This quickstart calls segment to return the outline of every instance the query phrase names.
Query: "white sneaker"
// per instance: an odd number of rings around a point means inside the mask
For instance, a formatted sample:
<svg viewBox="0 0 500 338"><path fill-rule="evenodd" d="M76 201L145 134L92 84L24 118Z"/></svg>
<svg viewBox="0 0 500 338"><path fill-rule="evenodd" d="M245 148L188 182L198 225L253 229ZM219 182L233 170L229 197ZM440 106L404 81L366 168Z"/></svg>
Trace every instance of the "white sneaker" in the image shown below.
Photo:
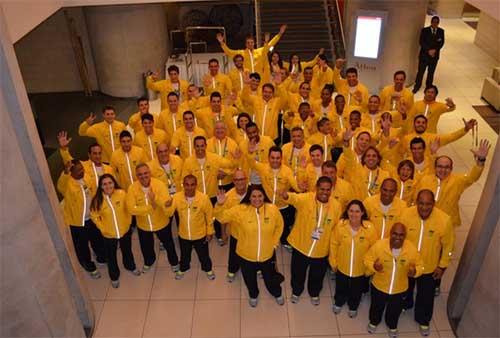
<svg viewBox="0 0 500 338"><path fill-rule="evenodd" d="M292 294L291 298L291 302L295 304L299 302L299 296L298 296L294 294Z"/></svg>
<svg viewBox="0 0 500 338"><path fill-rule="evenodd" d="M249 298L249 305L252 307L256 307L258 303L258 298Z"/></svg>
<svg viewBox="0 0 500 338"><path fill-rule="evenodd" d="M176 273L176 272L180 271L180 266L178 263L177 265L171 266L171 268L172 272Z"/></svg>
<svg viewBox="0 0 500 338"><path fill-rule="evenodd" d="M210 280L215 280L216 277L214 272L213 271L213 270L206 272L207 278Z"/></svg>
<svg viewBox="0 0 500 338"><path fill-rule="evenodd" d="M100 274L99 270L96 269L96 270L89 272L90 277L93 279L97 279L101 278L101 274Z"/></svg>
<svg viewBox="0 0 500 338"><path fill-rule="evenodd" d="M141 275L141 271L137 269L135 269L129 272L136 276L140 276Z"/></svg>
<svg viewBox="0 0 500 338"><path fill-rule="evenodd" d="M357 315L357 310L349 310L348 312L348 316L351 318L355 318Z"/></svg>
<svg viewBox="0 0 500 338"><path fill-rule="evenodd" d="M184 272L180 271L177 271L175 275L175 279L178 280L179 280L183 279L184 275Z"/></svg>
<svg viewBox="0 0 500 338"><path fill-rule="evenodd" d="M336 314L340 314L340 313L342 309L343 308L334 304L332 308L333 312Z"/></svg>
<svg viewBox="0 0 500 338"><path fill-rule="evenodd" d="M367 332L371 334L372 334L376 333L377 327L377 326L370 323L368 323L367 328Z"/></svg>
<svg viewBox="0 0 500 338"><path fill-rule="evenodd" d="M282 306L283 304L284 306L285 301L284 297L282 296L284 295L280 296L275 298L278 305Z"/></svg>
<svg viewBox="0 0 500 338"><path fill-rule="evenodd" d="M111 284L113 288L118 288L120 284L119 280L114 280L116 281L111 281Z"/></svg>
<svg viewBox="0 0 500 338"><path fill-rule="evenodd" d="M320 304L320 298L318 297L311 297L311 304L315 306L321 305Z"/></svg>

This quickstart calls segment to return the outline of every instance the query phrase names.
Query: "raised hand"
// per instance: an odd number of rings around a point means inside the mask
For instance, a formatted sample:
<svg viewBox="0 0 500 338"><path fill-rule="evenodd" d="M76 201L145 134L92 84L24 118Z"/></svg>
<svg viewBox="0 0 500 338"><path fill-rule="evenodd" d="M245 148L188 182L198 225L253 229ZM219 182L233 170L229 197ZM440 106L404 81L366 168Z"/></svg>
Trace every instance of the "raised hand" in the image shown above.
<svg viewBox="0 0 500 338"><path fill-rule="evenodd" d="M235 151L231 152L230 153L232 157L236 160L238 160L242 157L242 153L240 149L236 149Z"/></svg>
<svg viewBox="0 0 500 338"><path fill-rule="evenodd" d="M203 83L205 87L210 87L212 85L212 81L211 76L209 76L208 74L203 77Z"/></svg>
<svg viewBox="0 0 500 338"><path fill-rule="evenodd" d="M219 189L217 192L216 196L217 198L217 204L223 205L225 203L226 199L226 195L224 190L223 189Z"/></svg>
<svg viewBox="0 0 500 338"><path fill-rule="evenodd" d="M463 118L462 117L463 122L465 127L464 127L466 132L467 132L473 128L477 123L478 122L474 119L471 119L467 121Z"/></svg>
<svg viewBox="0 0 500 338"><path fill-rule="evenodd" d="M383 270L383 265L378 258L377 258L373 265L373 268L378 272L382 272Z"/></svg>
<svg viewBox="0 0 500 338"><path fill-rule="evenodd" d="M389 117L385 116L380 120L382 130L386 136L390 131L390 129L392 125L391 119Z"/></svg>
<svg viewBox="0 0 500 338"><path fill-rule="evenodd" d="M57 137L60 148L64 149L67 148L72 139L67 137L67 132L65 131L60 131L57 135Z"/></svg>
<svg viewBox="0 0 500 338"><path fill-rule="evenodd" d="M455 107L455 104L452 98L450 97L449 97L445 99L446 105L450 107Z"/></svg>
<svg viewBox="0 0 500 338"><path fill-rule="evenodd" d="M254 139L250 140L249 139L248 150L250 153L254 153L256 150L257 152L258 146Z"/></svg>
<svg viewBox="0 0 500 338"><path fill-rule="evenodd" d="M338 57L335 61L335 66L337 69L341 69L345 63L346 62L345 59L339 58Z"/></svg>
<svg viewBox="0 0 500 338"><path fill-rule="evenodd" d="M440 137L437 137L431 142L430 147L431 154L436 154L440 147L441 146Z"/></svg>
<svg viewBox="0 0 500 338"><path fill-rule="evenodd" d="M408 107L407 106L406 102L403 100L401 100L399 105L399 109L398 110L401 115L403 120L406 120L407 116Z"/></svg>
<svg viewBox="0 0 500 338"><path fill-rule="evenodd" d="M219 169L217 175L217 179L224 179L227 175L223 170Z"/></svg>
<svg viewBox="0 0 500 338"><path fill-rule="evenodd" d="M223 42L224 44L224 36L223 34L219 32L219 33L216 34L216 38L218 42L222 44Z"/></svg>
<svg viewBox="0 0 500 338"><path fill-rule="evenodd" d="M323 55L325 51L325 50L326 49L322 48L320 49L318 54L321 55Z"/></svg>
<svg viewBox="0 0 500 338"><path fill-rule="evenodd" d="M86 122L87 124L92 125L94 122L96 118L96 116L92 111L89 116L88 118L87 116Z"/></svg>
<svg viewBox="0 0 500 338"><path fill-rule="evenodd" d="M267 32L265 33L264 34L264 43L267 44L270 40L270 34L271 33Z"/></svg>
<svg viewBox="0 0 500 338"><path fill-rule="evenodd" d="M73 165L71 161L69 161L65 163L64 172L65 174L69 174Z"/></svg>
<svg viewBox="0 0 500 338"><path fill-rule="evenodd" d="M299 164L301 168L306 168L307 166L307 157L305 156L300 156L299 160Z"/></svg>
<svg viewBox="0 0 500 338"><path fill-rule="evenodd" d="M350 128L346 128L346 130L343 135L343 138L344 142L349 142L352 138L354 134L353 130Z"/></svg>
<svg viewBox="0 0 500 338"><path fill-rule="evenodd" d="M478 149L471 149L471 152L474 154L475 158L481 160L486 159L487 156L491 145L488 140L484 139L482 139L479 144L479 145Z"/></svg>
<svg viewBox="0 0 500 338"><path fill-rule="evenodd" d="M279 34L282 35L284 34L287 28L287 25L285 24L283 25L281 25L279 30Z"/></svg>
<svg viewBox="0 0 500 338"><path fill-rule="evenodd" d="M289 196L287 191L285 190L279 192L279 197L280 195L282 199L287 200L288 200Z"/></svg>
<svg viewBox="0 0 500 338"><path fill-rule="evenodd" d="M165 207L167 207L167 208L171 206L172 206L173 202L173 200L174 199L170 198L165 202Z"/></svg>
<svg viewBox="0 0 500 338"><path fill-rule="evenodd" d="M388 145L390 150L391 149L393 148L399 143L399 139L397 138L393 138L391 139L390 140Z"/></svg>

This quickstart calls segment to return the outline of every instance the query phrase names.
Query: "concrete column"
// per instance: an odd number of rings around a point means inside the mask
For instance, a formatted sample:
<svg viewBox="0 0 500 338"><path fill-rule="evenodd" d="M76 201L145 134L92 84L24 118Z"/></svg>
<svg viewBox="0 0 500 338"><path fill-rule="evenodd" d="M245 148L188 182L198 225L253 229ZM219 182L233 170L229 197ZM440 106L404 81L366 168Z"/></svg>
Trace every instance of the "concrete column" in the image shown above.
<svg viewBox="0 0 500 338"><path fill-rule="evenodd" d="M100 90L106 94L117 97L137 97L145 94L142 73L149 69L156 70L162 70L167 59L168 37L166 15L163 5L159 4L150 4L148 5L99 6L85 8L86 18L96 66Z"/></svg>
<svg viewBox="0 0 500 338"><path fill-rule="evenodd" d="M499 224L500 184L499 180L500 164L499 140L495 148L490 149L493 156L492 162L477 209L475 213L467 239L449 295L447 307L448 316L452 327L458 337L500 337L499 321L500 315L500 304L499 289L500 277L499 261L500 229Z"/></svg>
<svg viewBox="0 0 500 338"><path fill-rule="evenodd" d="M360 74L360 80L363 81L363 71L380 73L380 87L393 83L393 73L398 70L405 70L407 74L407 82L410 83L414 80L418 64L419 40L420 29L424 27L427 0L409 0L405 1L393 0L380 1L360 0L350 0L345 2L346 4L344 19L346 43L350 43L351 30L353 29L354 19L357 10L371 10L386 11L388 14L382 44L382 52L379 57L380 61L380 69L364 69L358 65L358 69ZM348 59L348 66L357 66L350 63Z"/></svg>
<svg viewBox="0 0 500 338"><path fill-rule="evenodd" d="M499 39L500 35L500 21L494 17L489 15L485 12L481 10L479 17L478 25L476 31L474 43L486 52L496 60L500 63L500 43Z"/></svg>
<svg viewBox="0 0 500 338"><path fill-rule="evenodd" d="M63 234L65 227L57 198L29 104L26 91L11 41L6 30L4 15L0 7L0 149L1 153L0 168L0 268L1 274L0 293L1 297L0 314L0 336L5 337L86 337L86 330L90 333L94 324L93 312L89 298L81 281L80 269L68 253Z"/></svg>

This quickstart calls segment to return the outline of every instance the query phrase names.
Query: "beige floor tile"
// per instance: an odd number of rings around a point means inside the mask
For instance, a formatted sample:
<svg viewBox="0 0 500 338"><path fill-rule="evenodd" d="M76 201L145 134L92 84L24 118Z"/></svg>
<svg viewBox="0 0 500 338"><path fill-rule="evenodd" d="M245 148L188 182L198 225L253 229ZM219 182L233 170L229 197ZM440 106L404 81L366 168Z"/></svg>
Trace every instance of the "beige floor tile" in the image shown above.
<svg viewBox="0 0 500 338"><path fill-rule="evenodd" d="M240 337L240 299L236 300L196 300L194 310L193 320L192 337L212 337L221 338L225 337L232 338Z"/></svg>
<svg viewBox="0 0 500 338"><path fill-rule="evenodd" d="M97 279L92 279L87 272L82 273L84 277L84 282L88 289L91 300L105 300L107 294L110 287L110 280L108 275L107 266L98 268L101 274L101 278Z"/></svg>
<svg viewBox="0 0 500 338"><path fill-rule="evenodd" d="M216 280L208 280L204 272L199 272L198 277L196 291L196 299L204 300L209 299L241 299L241 285L242 281L239 274L237 274L235 281L229 284L226 280L227 267L223 266L215 266L214 269L216 276Z"/></svg>
<svg viewBox="0 0 500 338"><path fill-rule="evenodd" d="M133 275L128 271L124 269L121 269L120 282L120 287L115 289L111 287L108 292L106 300L137 300L141 299L144 300L148 300L150 296L154 278L155 272L154 270L149 271L148 273L137 276Z"/></svg>
<svg viewBox="0 0 500 338"><path fill-rule="evenodd" d="M457 262L452 260L450 263L443 276L441 284L441 291L445 293L449 292L456 272L457 267L456 263Z"/></svg>
<svg viewBox="0 0 500 338"><path fill-rule="evenodd" d="M263 278L258 277L259 299L266 300L270 300L274 301L274 297L269 293L265 286ZM282 266L278 266L279 272L285 276L285 280L281 285L282 289L282 293L286 298L287 292L287 287L290 282L289 277L287 280L287 274L286 269ZM248 290L244 282L243 277L240 277L241 281L241 299L248 300Z"/></svg>
<svg viewBox="0 0 500 338"><path fill-rule="evenodd" d="M331 303L328 298L322 298L319 306L315 306L311 304L308 297L303 297L299 303L295 304L288 302L288 314L290 326L290 334L293 336L318 335L338 335L338 331L335 316L331 309Z"/></svg>
<svg viewBox="0 0 500 338"><path fill-rule="evenodd" d="M148 301L123 301L119 300L115 301L105 301L102 312L94 337L141 337L142 335L144 325L148 306Z"/></svg>
<svg viewBox="0 0 500 338"><path fill-rule="evenodd" d="M104 305L104 301L92 301L92 304L94 312L95 327L99 326L98 325L99 321L102 311Z"/></svg>
<svg viewBox="0 0 500 338"><path fill-rule="evenodd" d="M194 301L190 300L186 301L169 301L154 300L150 301L145 324L144 329L143 337L176 337L183 338L191 336L192 322L192 317L194 306Z"/></svg>
<svg viewBox="0 0 500 338"><path fill-rule="evenodd" d="M452 330L448 331L439 331L439 337L444 338L454 338L456 337Z"/></svg>
<svg viewBox="0 0 500 338"><path fill-rule="evenodd" d="M195 297L196 281L198 274L198 269L191 268L191 270L185 273L183 280L175 280L174 275L169 268L158 268L154 280L151 295L151 299L178 300L193 300Z"/></svg>
<svg viewBox="0 0 500 338"><path fill-rule="evenodd" d="M341 337L338 335L323 335L317 336L319 335L311 336L293 336L292 334L291 338L334 338Z"/></svg>
<svg viewBox="0 0 500 338"><path fill-rule="evenodd" d="M210 255L213 265L222 266L227 266L228 261L229 245L227 244L223 246L219 246L215 240L213 240L209 245L209 251Z"/></svg>
<svg viewBox="0 0 500 338"><path fill-rule="evenodd" d="M444 293L435 298L434 307L433 317L433 321L436 327L440 331L450 331L452 330L449 323L447 313L447 306L448 294Z"/></svg>
<svg viewBox="0 0 500 338"><path fill-rule="evenodd" d="M241 337L272 337L289 336L289 326L287 312L287 304L280 306L273 300L269 300L260 298L258 306L255 308L250 307L246 301L242 300L241 303Z"/></svg>

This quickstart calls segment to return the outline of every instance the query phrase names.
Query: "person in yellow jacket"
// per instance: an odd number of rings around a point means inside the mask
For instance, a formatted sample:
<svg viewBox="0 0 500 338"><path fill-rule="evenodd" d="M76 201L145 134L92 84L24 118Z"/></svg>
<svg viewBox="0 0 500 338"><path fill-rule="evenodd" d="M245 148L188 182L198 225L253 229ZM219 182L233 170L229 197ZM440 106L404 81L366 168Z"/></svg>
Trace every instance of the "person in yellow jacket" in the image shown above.
<svg viewBox="0 0 500 338"><path fill-rule="evenodd" d="M223 214L226 211L239 204L247 193L248 185L248 179L246 173L240 169L236 169L232 177L233 181L234 187L227 192L225 202L222 204L216 203L214 210L215 216ZM223 225L223 239L226 243L228 236L229 238L228 268L226 278L229 283L233 283L240 268L238 255L236 254L236 250L238 238L238 222L229 222ZM223 194L221 190L219 194Z"/></svg>
<svg viewBox="0 0 500 338"><path fill-rule="evenodd" d="M413 305L415 283L417 286L417 290L415 308L415 319L419 326L420 331L422 335L428 336L430 331L429 324L432 318L434 302L436 281L442 278L443 274L448 266L454 249L455 237L451 218L445 213L435 206L435 197L432 191L428 190L421 190L418 194L416 200L416 205L405 210L401 216L401 222L405 224L407 228L407 240L413 243L416 247L423 260L424 270L421 276L417 278L410 278L408 291L405 300L404 309L410 309Z"/></svg>
<svg viewBox="0 0 500 338"><path fill-rule="evenodd" d="M92 180L85 172L82 163L78 160L73 159L65 164L65 168L57 182L57 189L63 196L63 214L65 223L69 226L73 244L77 258L80 264L89 274L92 278L96 279L101 277L100 273L92 259L89 242L96 256L97 263L105 264L106 258L102 236L94 223L90 217L90 207L91 201L96 191L97 187L92 185Z"/></svg>
<svg viewBox="0 0 500 338"><path fill-rule="evenodd" d="M249 304L253 307L257 307L259 291L257 280L257 271L261 271L265 285L270 294L275 297L276 301L279 305L284 305L284 297L282 293L281 282L276 270L274 259L275 250L278 246L283 229L283 220L277 207L272 204L261 185L250 185L245 196L240 203L227 210L219 208L215 216L223 223L231 223L233 227L237 228L238 239L235 252L239 256L242 275L249 294ZM218 192L217 201L218 205L225 205L227 198L222 190Z"/></svg>
<svg viewBox="0 0 500 338"><path fill-rule="evenodd" d="M224 52L229 57L233 57L238 54L242 55L244 58L244 68L253 73L256 72L262 75L264 74L264 64L267 60L267 54L270 48L275 46L279 41L286 30L287 26L282 24L280 27L279 33L270 40L268 35L266 33L265 43L263 47L259 48L255 48L255 39L251 36L246 37L245 44L246 49L240 50L234 50L229 48L224 41L224 35L219 32L216 37Z"/></svg>
<svg viewBox="0 0 500 338"><path fill-rule="evenodd" d="M120 133L120 147L113 152L111 159L111 165L116 175L116 178L121 187L126 191L131 184L136 180L135 170L134 168L140 163L145 163L149 160L142 148L132 145L132 136L126 129Z"/></svg>
<svg viewBox="0 0 500 338"><path fill-rule="evenodd" d="M435 174L426 175L422 177L415 189L416 193L424 189L428 189L434 192L436 203L436 207L448 214L452 220L452 224L456 227L461 225L459 207L459 203L461 196L466 189L478 180L484 168L484 164L488 154L490 146L489 142L484 138L480 143L478 149L471 149L476 163L467 174L459 173L453 173L453 161L450 157L445 155L437 157L435 161Z"/></svg>
<svg viewBox="0 0 500 338"><path fill-rule="evenodd" d="M368 220L368 216L365 208L362 202L358 200L352 200L348 205L341 218L340 222L334 227L331 238L329 257L329 262L332 270L336 272L336 282L333 311L336 315L340 313L343 305L347 302L349 310L348 314L350 318L356 317L364 285L366 281L363 259L366 253L377 239L376 231L373 225Z"/></svg>
<svg viewBox="0 0 500 338"><path fill-rule="evenodd" d="M329 118L333 122L335 116L336 108L332 95L334 90L333 86L331 84L327 84L321 89L320 98L312 102L311 107L315 114L320 116L322 118ZM341 113L343 112L341 109Z"/></svg>
<svg viewBox="0 0 500 338"><path fill-rule="evenodd" d="M228 136L228 130L227 125L222 120L215 122L214 131L214 136L207 141L207 149L208 151L218 155L223 158L230 160L233 164L233 168L241 167L240 162L240 158L236 159L232 154L239 154L239 148L237 144L233 139ZM228 175L218 182L226 192L233 187L232 180L232 175Z"/></svg>
<svg viewBox="0 0 500 338"><path fill-rule="evenodd" d="M298 113L289 110L286 114L287 124L290 130L297 127L304 131L304 135L307 139L312 135L317 132L317 121L319 120L319 116L315 114L311 109L311 105L307 102L303 102L299 104Z"/></svg>
<svg viewBox="0 0 500 338"><path fill-rule="evenodd" d="M250 184L261 184L261 178L256 170L251 167L249 161L247 160L249 153L249 149L254 144L256 149L252 150L254 160L261 163L268 163L268 158L269 150L275 145L272 139L265 135L261 135L258 126L254 122L250 121L245 125L247 138L240 144L240 148L243 155L243 158L241 162L242 168L249 176Z"/></svg>
<svg viewBox="0 0 500 338"><path fill-rule="evenodd" d="M316 183L318 179L322 176L323 152L322 146L318 144L313 144L309 149L309 156L311 160L308 164L305 160L301 161L297 176L296 178L299 186L306 187L306 191L311 192L315 191L316 187Z"/></svg>
<svg viewBox="0 0 500 338"><path fill-rule="evenodd" d="M215 275L212 269L212 262L210 257L208 244L211 240L214 234L213 221L213 210L211 202L207 195L197 191L197 178L192 175L188 175L183 178L183 191L175 194L167 203L167 216L171 216L176 210L179 216L178 231L180 250L180 270L176 272L175 280L179 280L183 278L186 271L190 270L191 255L193 247L199 259L202 271L206 272L207 277L210 281L215 279Z"/></svg>
<svg viewBox="0 0 500 338"><path fill-rule="evenodd" d="M156 256L154 248L154 239L153 234L155 234L163 245L167 252L167 256L173 272L179 271L179 263L172 236L172 229L168 221L165 204L170 199L168 191L163 182L158 179L151 177L151 171L147 164L142 163L136 166L136 175L138 180L129 187L126 200L127 208L132 215L136 216L138 235L142 254L143 254L144 265L142 271L144 273L148 272L152 267L156 260Z"/></svg>
<svg viewBox="0 0 500 338"><path fill-rule="evenodd" d="M413 199L415 184L415 167L414 163L410 160L404 160L399 163L397 168L398 186L397 196L406 203L407 206L409 206L413 203Z"/></svg>
<svg viewBox="0 0 500 338"><path fill-rule="evenodd" d="M414 118L413 123L414 131L404 136L401 140L401 151L409 158L411 155L410 143L413 138L418 137L422 138L426 144L425 155L430 158L431 152L431 145L435 140L439 140L439 146L442 147L459 139L467 134L478 122L474 119L467 120L463 119L464 127L458 129L452 132L444 134L436 134L428 131L428 120L424 115L419 115Z"/></svg>
<svg viewBox="0 0 500 338"><path fill-rule="evenodd" d="M179 99L178 95L174 92L170 92L167 96L167 100L168 106L160 112L159 116L157 120L156 127L163 130L167 133L167 139L171 140L174 132L183 125L183 119L182 112L179 105Z"/></svg>
<svg viewBox="0 0 500 338"><path fill-rule="evenodd" d="M396 196L398 186L396 180L392 178L386 178L382 183L380 189L380 193L366 198L363 202L366 208L370 220L374 225L380 239L388 238L393 224L400 221L400 217L402 213L406 208L406 203L397 197Z"/></svg>
<svg viewBox="0 0 500 338"><path fill-rule="evenodd" d="M247 85L243 90L241 96L243 104L251 114L256 124L258 125L262 135L269 136L273 141L278 137L278 126L277 122L280 111L286 107L287 101L287 94L279 85L276 94L275 91L275 87L269 83L265 83L262 88L262 95L249 95L250 88Z"/></svg>
<svg viewBox="0 0 500 338"><path fill-rule="evenodd" d="M349 147L353 150L355 157L356 162L361 163L361 159L364 153L372 144L372 139L371 134L367 131L357 127L354 131L354 137L349 142ZM345 172L347 166L347 162L343 147L342 146L340 155L336 163L339 177L346 178ZM350 113L354 117L355 115L360 116L360 114L357 110ZM343 141L343 135L341 132L340 137L341 145ZM338 134L337 138L336 143L338 143L339 139Z"/></svg>
<svg viewBox="0 0 500 338"><path fill-rule="evenodd" d="M298 126L291 129L291 142L287 143L282 146L282 152L284 161L284 165L291 169L295 178L298 179L301 163L306 163L310 162L309 151L310 145L305 140L304 134L304 130Z"/></svg>
<svg viewBox="0 0 500 338"><path fill-rule="evenodd" d="M195 124L195 116L193 112L188 110L183 113L183 126L177 129L174 133L172 137L171 144L171 151L175 152L178 148L180 157L184 160L194 154L194 145L193 140L198 136L202 136L206 137L206 132Z"/></svg>
<svg viewBox="0 0 500 338"><path fill-rule="evenodd" d="M149 160L153 160L156 156L156 149L159 144L164 143L168 143L167 135L166 132L161 129L155 128L154 122L154 118L152 114L146 113L141 116L141 118L143 129L139 131L135 134L134 140L134 144L139 147L142 148Z"/></svg>
<svg viewBox="0 0 500 338"><path fill-rule="evenodd" d="M317 126L318 132L314 133L315 134L310 135L306 142L312 145L321 145L323 150L323 156L322 160L325 161L333 159L331 155L335 145L335 137L334 130L332 129L330 120L328 118L324 117L317 122Z"/></svg>
<svg viewBox="0 0 500 338"><path fill-rule="evenodd" d="M321 172L322 176L329 177L332 181L332 193L331 197L340 203L342 210L345 210L349 202L354 199L354 194L352 186L349 182L337 176L337 167L333 161L330 160L323 163L321 167L322 171Z"/></svg>
<svg viewBox="0 0 500 338"><path fill-rule="evenodd" d="M375 333L378 325L382 320L382 316L385 309L385 323L389 329L388 333L390 338L394 338L398 336L398 321L403 309L404 296L408 288L408 277L413 278L417 278L423 273L423 262L414 244L406 239L406 227L401 223L397 222L390 228L390 237L385 239L378 240L365 255L364 262L366 268L373 277L371 285L371 301L369 313L369 322L367 329L370 334Z"/></svg>
<svg viewBox="0 0 500 338"><path fill-rule="evenodd" d="M298 93L289 93L288 98L288 104L287 109L293 112L297 112L299 111L298 107L302 102L306 102L312 105L313 103L310 96L311 88L311 87L310 83L304 82L302 82L299 86ZM287 120L288 124L290 123Z"/></svg>
<svg viewBox="0 0 500 338"><path fill-rule="evenodd" d="M246 131L246 126L250 121L251 123L251 118L249 114L242 112L243 113L239 113L237 118L236 125L236 132L233 139L235 140L237 144L241 147L244 141L248 140L248 137Z"/></svg>
<svg viewBox="0 0 500 338"><path fill-rule="evenodd" d="M248 78L250 73L249 70L244 68L244 57L240 54L236 54L233 58L233 62L235 67L229 71L228 75L231 81L233 91L236 95L238 97L243 89L245 84L246 79Z"/></svg>
<svg viewBox="0 0 500 338"><path fill-rule="evenodd" d="M132 243L130 226L132 219L126 205L126 191L121 189L113 176L109 174L105 174L99 178L98 188L94 197L91 202L90 215L92 220L100 231L103 237L108 273L111 280L111 284L113 288L118 288L120 284L119 282L120 272L117 261L117 256L116 252L119 245L121 251L123 264L126 270L130 271L134 275L138 276L142 273L136 268L136 266L132 250Z"/></svg>
<svg viewBox="0 0 500 338"><path fill-rule="evenodd" d="M167 101L167 95L171 92L175 92L178 96L181 101L187 100L187 89L189 85L187 81L179 78L179 69L176 65L172 65L167 68L169 79L162 80L158 80L158 74L154 73L149 75L146 79L146 85L148 89L155 91L160 93L161 107L162 110L167 109L168 105Z"/></svg>
<svg viewBox="0 0 500 338"><path fill-rule="evenodd" d="M213 58L209 60L208 65L209 72L203 76L203 87L205 96L210 96L214 92L220 92L221 96L225 97L231 94L232 90L232 84L231 79L227 75L220 72L219 69L220 68L218 59Z"/></svg>
<svg viewBox="0 0 500 338"><path fill-rule="evenodd" d="M144 114L149 113L149 100L145 97L139 97L136 102L138 107L138 111L130 116L128 122L128 126L133 129L134 133L136 133L142 130L142 122L141 118Z"/></svg>
<svg viewBox="0 0 500 338"><path fill-rule="evenodd" d="M346 169L345 178L347 180L352 184L354 192L354 198L363 199L378 193L383 180L389 177L389 173L380 167L382 159L377 149L370 145L361 156L361 161L358 162L356 155L348 146L349 141L353 134L352 130L347 130L344 134L344 144L343 157L345 154L346 166L349 170Z"/></svg>
<svg viewBox="0 0 500 338"><path fill-rule="evenodd" d="M389 111L394 112L398 111L401 105L404 104L406 109L411 110L414 103L414 96L411 90L405 87L406 75L405 71L399 70L394 73L393 78L394 83L390 85L385 86L379 94L381 102L380 103L381 109L384 111Z"/></svg>
<svg viewBox="0 0 500 338"><path fill-rule="evenodd" d="M380 121L382 112L380 110L380 97L377 95L371 95L368 100L366 110L362 113L361 122L361 126L369 130L372 135L375 135L379 133L381 129L381 125Z"/></svg>
<svg viewBox="0 0 500 338"><path fill-rule="evenodd" d="M335 67L333 73L333 81L338 93L343 95L346 100L346 104L348 107L351 106L357 107L357 109L366 109L368 101L369 95L369 91L367 87L359 81L358 76L358 72L356 68L352 67L346 70L346 79L341 78L340 70L345 62L345 60L341 59L337 59Z"/></svg>
<svg viewBox="0 0 500 338"><path fill-rule="evenodd" d="M172 195L182 190L182 174L183 160L178 156L170 153L168 145L164 143L158 145L157 150L157 158L147 162L148 167L150 168L152 177L159 179L166 187L170 195Z"/></svg>
<svg viewBox="0 0 500 338"><path fill-rule="evenodd" d="M271 147L268 155L269 163L260 163L254 160L254 153L256 149L256 144L250 144L249 153L247 157L251 167L256 170L261 179L262 185L268 196L270 196L271 202L278 207L283 218L284 222L284 227L281 242L287 250L291 249L287 242L287 238L294 221L295 210L285 201L281 197L280 192L292 189L300 193L302 190L298 185L291 169L281 163L283 157L282 150L276 146Z"/></svg>
<svg viewBox="0 0 500 338"><path fill-rule="evenodd" d="M304 69L308 67L313 67L318 63L319 55L324 54L324 48L321 48L316 56L312 60L306 61L301 61L300 56L294 53L290 54L289 60L288 62L284 61L282 66L287 69L291 76L295 74L298 75L299 80L301 80L303 68Z"/></svg>
<svg viewBox="0 0 500 338"><path fill-rule="evenodd" d="M97 190L99 177L106 173L114 175L114 171L112 167L102 162L102 147L97 143L93 143L88 148L88 160L84 161L80 161L84 169L85 175L90 178L89 184L91 189L95 192ZM69 150L69 144L72 140L68 136L66 131L60 131L57 136L59 145L59 150L63 163L65 164L74 159Z"/></svg>
<svg viewBox="0 0 500 338"><path fill-rule="evenodd" d="M179 106L179 110L182 112L189 110L196 112L201 109L205 107L209 106L209 102L210 96L201 96L200 88L194 84L190 84L188 88L188 98Z"/></svg>
<svg viewBox="0 0 500 338"><path fill-rule="evenodd" d="M295 223L288 237L288 241L293 248L291 262L291 280L292 294L291 299L292 303L297 303L303 291L307 273L308 277L307 287L312 304L317 306L320 302L319 295L322 289L324 277L328 266L328 255L330 244L330 234L340 218L341 206L335 199L331 198L332 182L330 178L323 176L316 181L316 191L300 194L283 192L282 197L296 209Z"/></svg>
<svg viewBox="0 0 500 338"><path fill-rule="evenodd" d="M126 125L122 122L115 119L116 115L114 108L111 106L105 106L103 109L103 113L104 121L94 124L96 117L92 112L87 119L80 124L78 132L80 136L95 137L96 142L101 145L103 151L102 156L104 162L109 163L113 152L119 148L119 136L122 131L126 129Z"/></svg>
<svg viewBox="0 0 500 338"><path fill-rule="evenodd" d="M435 101L438 94L438 89L435 85L431 85L424 90L424 98L414 103L408 113L408 117L411 121L415 117L419 115L424 115L428 120L428 131L432 133L437 133L437 126L440 116L443 114L454 111L457 107L451 98L446 98L444 103Z"/></svg>
<svg viewBox="0 0 500 338"><path fill-rule="evenodd" d="M213 92L210 96L210 105L195 112L198 124L201 128L205 130L207 137L213 137L214 133L214 127L216 122L220 120L224 121L228 128L228 132L230 136L234 135L236 132L236 126L234 122L233 118L237 113L236 109L233 107L226 106L223 104L221 94L218 92Z"/></svg>
<svg viewBox="0 0 500 338"><path fill-rule="evenodd" d="M313 77L311 81L311 89L312 87L311 95L313 99L319 99L321 92L325 85L329 85L334 83L334 71L330 68L328 64L328 60L325 54L318 55L318 60L317 64L313 68Z"/></svg>

